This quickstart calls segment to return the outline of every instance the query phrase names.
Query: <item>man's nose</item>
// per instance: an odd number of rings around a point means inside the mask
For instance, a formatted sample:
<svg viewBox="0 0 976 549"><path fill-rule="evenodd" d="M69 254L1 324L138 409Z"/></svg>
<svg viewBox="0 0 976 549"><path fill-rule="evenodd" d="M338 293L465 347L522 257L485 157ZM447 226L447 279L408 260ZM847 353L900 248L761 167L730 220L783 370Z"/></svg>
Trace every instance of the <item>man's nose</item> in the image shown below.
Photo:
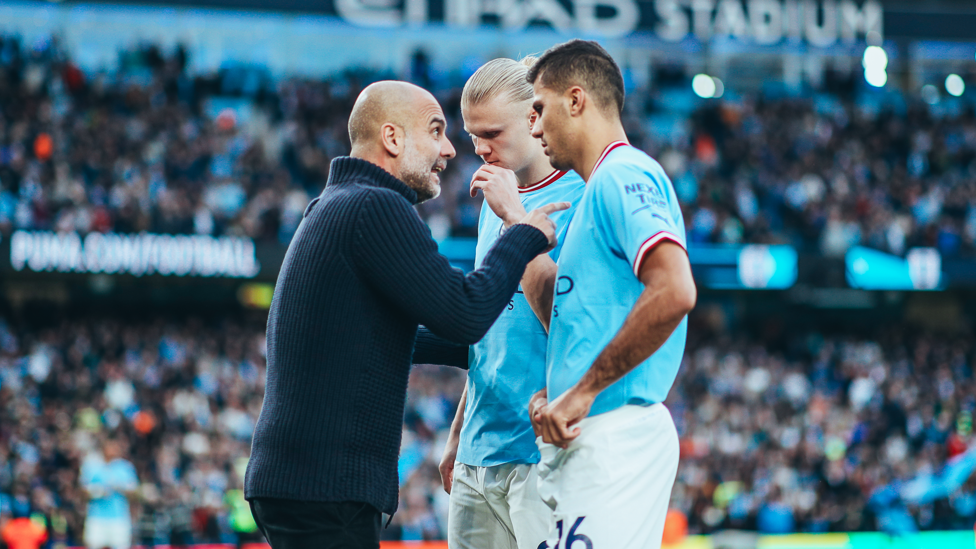
<svg viewBox="0 0 976 549"><path fill-rule="evenodd" d="M536 118L532 124L530 129L530 133L534 138L538 139L542 138L543 134L543 130L541 120L541 118Z"/></svg>
<svg viewBox="0 0 976 549"><path fill-rule="evenodd" d="M448 138L444 137L440 153L441 156L450 159L455 157L456 151L454 147Z"/></svg>
<svg viewBox="0 0 976 549"><path fill-rule="evenodd" d="M475 153L479 156L485 156L491 153L491 148L487 145L486 140L481 139L477 139L475 143L476 148Z"/></svg>

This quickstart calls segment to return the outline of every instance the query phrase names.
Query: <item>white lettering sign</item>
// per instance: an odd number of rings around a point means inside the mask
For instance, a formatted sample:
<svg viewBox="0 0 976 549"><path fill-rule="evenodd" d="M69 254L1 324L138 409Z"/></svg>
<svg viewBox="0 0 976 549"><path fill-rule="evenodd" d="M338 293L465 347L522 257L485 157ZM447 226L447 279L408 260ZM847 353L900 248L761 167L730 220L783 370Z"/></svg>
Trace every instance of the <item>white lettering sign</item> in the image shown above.
<svg viewBox="0 0 976 549"><path fill-rule="evenodd" d="M577 30L609 37L626 35L637 29L640 21L640 11L636 0L571 0L572 13L557 0L445 0L445 20L449 25L464 26L477 26L483 24L486 18L498 19L501 27L507 29L522 29L533 23L544 23L559 31ZM368 26L397 26L410 23L424 23L429 21L429 10L426 0L404 0L403 6L368 0L336 0L336 8L340 16L353 23ZM609 8L609 15L597 16L599 8Z"/></svg>
<svg viewBox="0 0 976 549"><path fill-rule="evenodd" d="M871 33L883 34L883 10L878 0L652 0L653 14L657 21L653 30L662 40L678 42L690 34L704 41L716 36L728 36L761 44L775 44L786 38L806 41L825 48L839 41L851 43ZM487 0L444 0L445 22L450 25L469 27L495 20L504 29L522 29L534 23L544 23L559 31L577 31L609 37L623 36L637 30L641 23L640 0ZM363 26L390 27L430 22L429 0L335 0L337 13L349 22Z"/></svg>
<svg viewBox="0 0 976 549"><path fill-rule="evenodd" d="M776 44L785 37L796 40L805 39L813 45L824 47L832 45L839 41L850 43L876 32L878 40L883 37L883 9L877 0L866 0L860 5L852 0L745 0L654 0L654 7L658 22L654 30L659 37L667 41L679 41L691 34L704 41L716 36L728 36L761 44Z"/></svg>
<svg viewBox="0 0 976 549"><path fill-rule="evenodd" d="M12 267L18 271L95 273L143 275L154 274L182 276L253 278L260 270L253 241L248 238L175 235L139 234L90 233L83 238L77 233L59 233L39 231L15 231L11 238L10 259Z"/></svg>

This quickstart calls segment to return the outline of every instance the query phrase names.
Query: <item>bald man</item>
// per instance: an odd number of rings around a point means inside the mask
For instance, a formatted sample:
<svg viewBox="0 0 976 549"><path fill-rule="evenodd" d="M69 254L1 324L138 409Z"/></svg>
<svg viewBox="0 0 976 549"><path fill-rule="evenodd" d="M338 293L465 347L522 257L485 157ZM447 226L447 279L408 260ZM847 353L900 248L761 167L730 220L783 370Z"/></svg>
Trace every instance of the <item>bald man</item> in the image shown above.
<svg viewBox="0 0 976 549"><path fill-rule="evenodd" d="M569 206L565 202L536 209L500 237L479 268L466 276L437 252L437 245L412 206L439 194L439 174L455 152L445 135L446 118L432 94L404 82L380 82L367 87L358 98L349 120L351 156L334 159L324 192L310 204L284 258L269 313L267 337L267 379L264 403L254 434L244 489L257 523L273 548L379 548L381 513L394 514L398 499L397 463L408 374L419 323L447 340L467 345L482 338L514 294L527 263L556 245L555 228L547 214Z"/></svg>

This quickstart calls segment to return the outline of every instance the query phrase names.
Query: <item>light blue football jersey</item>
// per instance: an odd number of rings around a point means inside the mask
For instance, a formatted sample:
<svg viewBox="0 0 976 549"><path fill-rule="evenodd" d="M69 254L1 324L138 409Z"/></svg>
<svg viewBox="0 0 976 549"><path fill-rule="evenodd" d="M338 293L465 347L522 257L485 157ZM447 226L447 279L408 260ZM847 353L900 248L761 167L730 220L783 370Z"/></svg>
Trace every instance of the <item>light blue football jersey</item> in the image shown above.
<svg viewBox="0 0 976 549"><path fill-rule="evenodd" d="M93 498L88 502L88 517L130 521L129 502L124 492L138 489L139 482L135 467L128 461L120 458L107 463L96 459L87 461L82 465L80 478L81 484L87 488L99 488L103 494L99 497Z"/></svg>
<svg viewBox="0 0 976 549"><path fill-rule="evenodd" d="M506 463L537 463L540 457L528 414L528 403L531 396L545 386L545 374L547 339L546 331L530 307L520 287L509 304L482 340L470 347L467 386L468 393L457 458L463 464L486 467ZM558 245L550 254L554 261L558 259L571 217L584 192L585 183L575 172L557 171L535 185L518 190L527 212L550 203L565 201L573 204L572 208L550 215L557 226ZM484 204L481 211L475 264L478 268L498 237L504 223Z"/></svg>
<svg viewBox="0 0 976 549"><path fill-rule="evenodd" d="M665 239L686 247L685 232L681 209L671 182L659 164L643 152L622 142L615 142L607 147L594 169L566 234L564 247L557 262L558 270L547 351L547 377L548 399L552 401L576 384L611 340L616 336L645 287L637 277L641 261L648 250ZM674 381L682 359L686 340L687 322L686 317L657 352L598 395L590 411L591 416L610 411L627 404L647 405L664 401Z"/></svg>

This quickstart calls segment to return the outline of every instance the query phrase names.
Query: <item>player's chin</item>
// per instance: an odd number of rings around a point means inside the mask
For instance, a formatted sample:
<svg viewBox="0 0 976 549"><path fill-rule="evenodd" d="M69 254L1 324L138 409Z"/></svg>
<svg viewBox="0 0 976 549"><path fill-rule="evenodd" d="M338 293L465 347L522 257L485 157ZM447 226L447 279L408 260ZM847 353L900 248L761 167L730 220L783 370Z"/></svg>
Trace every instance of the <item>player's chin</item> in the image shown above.
<svg viewBox="0 0 976 549"><path fill-rule="evenodd" d="M554 169L566 171L572 168L571 167L562 157L551 153L547 150L547 155L549 159L550 164Z"/></svg>

